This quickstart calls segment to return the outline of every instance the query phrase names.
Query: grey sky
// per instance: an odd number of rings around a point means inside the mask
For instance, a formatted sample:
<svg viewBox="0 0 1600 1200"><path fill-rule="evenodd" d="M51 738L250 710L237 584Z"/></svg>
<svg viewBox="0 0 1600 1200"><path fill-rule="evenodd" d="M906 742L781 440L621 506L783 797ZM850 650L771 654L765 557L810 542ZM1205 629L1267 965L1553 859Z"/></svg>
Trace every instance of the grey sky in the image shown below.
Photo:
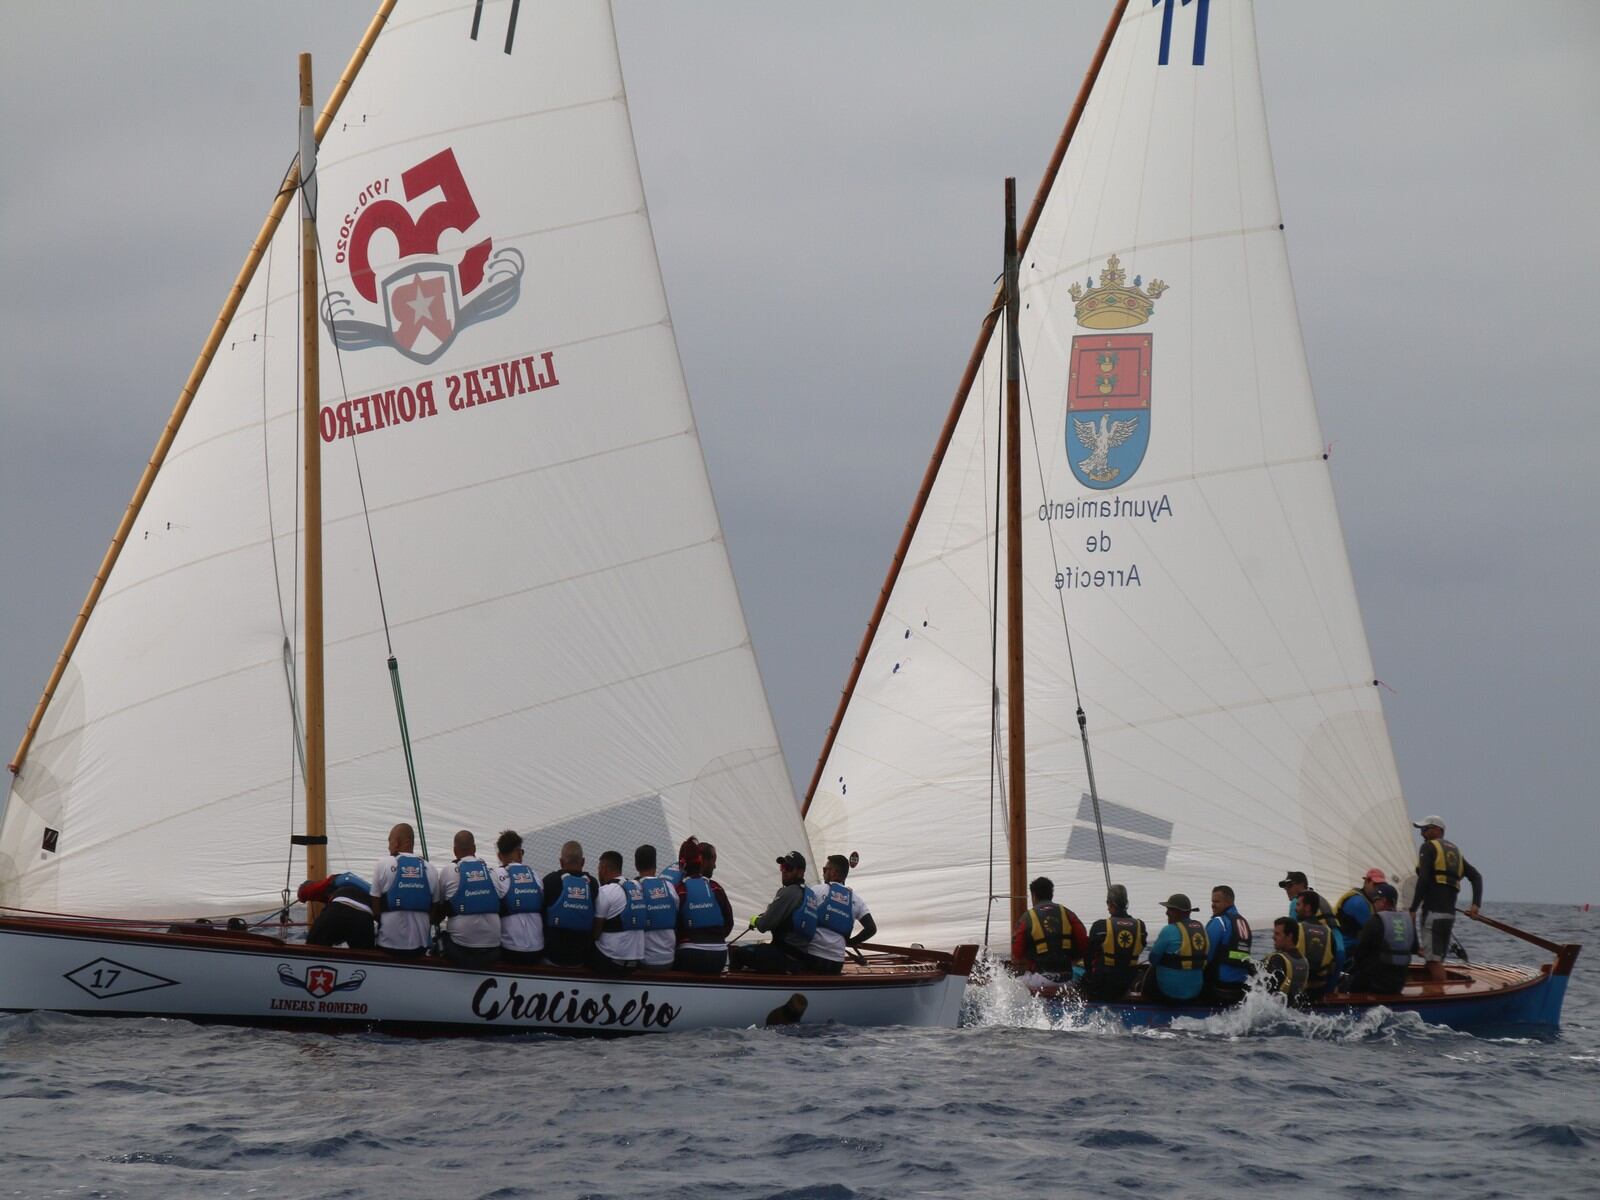
<svg viewBox="0 0 1600 1200"><path fill-rule="evenodd" d="M1600 648L1590 613L1600 576L1597 295L1600 249L1591 214L1600 186L1600 5L1589 3L1260 4L1259 39L1276 162L1306 342L1363 609L1410 807L1443 812L1496 898L1598 900L1593 857L1600 840L1600 740L1588 728L1600 700ZM1001 180L1008 172L1031 197L1109 9L1109 3L681 4L618 0L617 20L639 151L680 345L732 557L792 773L803 787L998 270ZM319 104L375 6L361 3L0 3L0 273L0 429L5 638L0 640L0 734L9 756L133 485L294 148L295 52L317 54Z"/></svg>

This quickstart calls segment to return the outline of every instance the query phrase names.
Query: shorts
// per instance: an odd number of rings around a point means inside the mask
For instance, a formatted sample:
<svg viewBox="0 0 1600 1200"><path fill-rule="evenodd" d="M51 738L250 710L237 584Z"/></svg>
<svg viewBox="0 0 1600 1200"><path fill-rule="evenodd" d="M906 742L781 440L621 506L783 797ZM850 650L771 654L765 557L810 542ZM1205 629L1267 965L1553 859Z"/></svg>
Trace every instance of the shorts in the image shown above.
<svg viewBox="0 0 1600 1200"><path fill-rule="evenodd" d="M1455 913L1433 913L1424 911L1419 924L1419 942L1425 962L1442 962L1451 945Z"/></svg>

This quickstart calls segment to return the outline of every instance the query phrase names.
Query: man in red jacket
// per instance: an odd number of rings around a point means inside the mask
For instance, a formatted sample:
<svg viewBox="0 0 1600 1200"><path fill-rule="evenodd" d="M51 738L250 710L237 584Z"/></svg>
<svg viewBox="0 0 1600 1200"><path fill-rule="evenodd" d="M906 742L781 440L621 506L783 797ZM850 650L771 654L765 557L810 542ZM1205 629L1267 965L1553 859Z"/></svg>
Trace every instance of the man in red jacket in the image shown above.
<svg viewBox="0 0 1600 1200"><path fill-rule="evenodd" d="M1029 887L1033 905L1014 929L1012 945L1012 966L1020 973L1037 975L1050 982L1070 982L1072 963L1082 958L1088 943L1085 929L1078 917L1069 909L1053 901L1054 881L1042 876L1033 880Z"/></svg>

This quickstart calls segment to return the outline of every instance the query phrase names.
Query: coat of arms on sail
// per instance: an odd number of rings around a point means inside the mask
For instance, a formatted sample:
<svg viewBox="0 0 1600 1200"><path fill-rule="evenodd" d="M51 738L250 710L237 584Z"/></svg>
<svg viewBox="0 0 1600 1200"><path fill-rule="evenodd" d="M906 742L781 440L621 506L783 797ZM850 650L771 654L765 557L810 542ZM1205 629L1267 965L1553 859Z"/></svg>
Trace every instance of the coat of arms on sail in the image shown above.
<svg viewBox="0 0 1600 1200"><path fill-rule="evenodd" d="M336 261L347 266L358 300L381 308L383 324L355 319L356 303L344 292L330 291L323 301L322 318L339 347L349 351L387 345L420 364L432 363L446 351L462 328L503 314L517 303L525 261L515 248L505 247L494 253L491 237L479 240L453 261L439 254L440 237L448 230L466 233L478 223L479 212L452 148L446 148L403 172L400 178L406 204L389 197L389 180L377 180L363 190L341 225ZM395 255L380 281L373 263L375 252ZM425 197L437 197L413 212L415 201Z"/></svg>
<svg viewBox="0 0 1600 1200"><path fill-rule="evenodd" d="M1066 448L1073 475L1085 486L1098 490L1109 490L1129 481L1141 465L1150 437L1152 334L1098 333L1074 336L1069 367ZM1167 285L1153 278L1147 286L1138 275L1129 286L1118 257L1110 255L1096 288L1093 278L1070 287L1079 326L1096 331L1125 330L1144 324Z"/></svg>

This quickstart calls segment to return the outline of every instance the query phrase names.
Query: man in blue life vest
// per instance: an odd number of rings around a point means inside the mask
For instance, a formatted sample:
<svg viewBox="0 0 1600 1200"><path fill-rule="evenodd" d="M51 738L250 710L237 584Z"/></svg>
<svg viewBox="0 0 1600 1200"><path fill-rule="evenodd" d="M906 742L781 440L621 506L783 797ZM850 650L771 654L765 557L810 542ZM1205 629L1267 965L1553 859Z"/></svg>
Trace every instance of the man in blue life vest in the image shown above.
<svg viewBox="0 0 1600 1200"><path fill-rule="evenodd" d="M421 957L430 945L433 907L441 897L439 872L431 863L414 853L415 831L409 823L402 822L392 828L388 837L388 855L378 861L373 872L371 887L371 904L378 917L377 948L396 957Z"/></svg>
<svg viewBox="0 0 1600 1200"><path fill-rule="evenodd" d="M1306 1000L1306 987L1309 977L1308 965L1299 948L1300 934L1299 922L1292 918L1279 918L1274 922L1273 951L1262 964L1261 972L1269 992L1282 995L1289 1005L1303 1007Z"/></svg>
<svg viewBox="0 0 1600 1200"><path fill-rule="evenodd" d="M1409 912L1397 911L1398 891L1388 883L1377 884L1372 902L1375 912L1357 938L1352 951L1352 967L1348 985L1348 991L1390 995L1399 993L1405 985L1410 962L1420 948L1414 920Z"/></svg>
<svg viewBox="0 0 1600 1200"><path fill-rule="evenodd" d="M515 830L505 830L497 838L498 866L495 872L502 896L501 909L501 959L508 963L531 965L544 961L543 884L524 860L523 840Z"/></svg>
<svg viewBox="0 0 1600 1200"><path fill-rule="evenodd" d="M1300 894L1296 901L1299 926L1299 949L1307 961L1309 973L1307 993L1310 998L1318 998L1333 990L1344 968L1345 948L1337 923L1327 917L1328 906L1316 892L1307 891Z"/></svg>
<svg viewBox="0 0 1600 1200"><path fill-rule="evenodd" d="M1444 958L1450 947L1461 879L1465 878L1472 883L1472 901L1467 911L1470 916L1477 916L1482 896L1482 877L1453 843L1444 839L1445 826L1442 817L1431 814L1414 823L1424 840L1419 848L1417 885L1410 905L1411 914L1421 913L1418 923L1418 934L1430 981L1441 983L1445 981Z"/></svg>
<svg viewBox="0 0 1600 1200"><path fill-rule="evenodd" d="M477 853L474 834L462 829L453 836L454 861L440 869L440 899L435 908L435 916L447 922L441 934L441 950L444 957L457 966L479 968L491 966L499 959L502 935L500 911L504 888L488 865Z"/></svg>
<svg viewBox="0 0 1600 1200"><path fill-rule="evenodd" d="M584 870L585 860L583 848L578 841L568 841L562 847L559 858L560 868L544 876L542 881L544 906L545 956L550 962L565 966L590 966L594 951L594 906L599 887L598 880Z"/></svg>
<svg viewBox="0 0 1600 1200"><path fill-rule="evenodd" d="M624 975L637 969L643 963L643 935L644 919L643 896L638 883L623 877L623 857L619 851L607 850L600 856L598 868L599 889L596 895L593 934L595 941L593 964L598 971L608 975Z"/></svg>
<svg viewBox="0 0 1600 1200"><path fill-rule="evenodd" d="M780 884L764 913L750 917L749 928L772 935L769 942L748 946L730 946L730 969L782 973L805 969L804 960L809 942L796 933L794 919L808 895L805 883L806 859L799 851L793 850L775 860L780 874Z"/></svg>
<svg viewBox="0 0 1600 1200"><path fill-rule="evenodd" d="M808 938L803 969L807 973L841 974L848 948L870 941L878 931L864 899L845 884L850 868L849 861L845 856L834 854L826 859L823 870L824 883L810 887L806 898L794 919L797 934ZM850 936L858 921L861 928L858 934Z"/></svg>
<svg viewBox="0 0 1600 1200"><path fill-rule="evenodd" d="M675 958L677 941L677 893L675 883L656 875L657 853L654 846L646 844L635 848L634 863L644 909L643 944L643 966L653 969L671 969Z"/></svg>
<svg viewBox="0 0 1600 1200"><path fill-rule="evenodd" d="M1041 876L1030 882L1029 889L1032 904L1013 930L1011 968L1022 976L1024 982L1036 987L1053 983L1072 982L1072 963L1083 958L1089 937L1076 914L1053 899L1054 884L1051 879Z"/></svg>
<svg viewBox="0 0 1600 1200"><path fill-rule="evenodd" d="M1306 874L1300 871L1289 871L1278 886L1285 891L1287 898L1287 915L1298 920L1297 914L1298 910L1297 905L1299 896L1312 890ZM1320 895L1317 900L1320 906L1319 916L1331 925L1336 924L1333 910Z"/></svg>
<svg viewBox="0 0 1600 1200"><path fill-rule="evenodd" d="M720 975L727 965L727 937L733 926L732 907L719 883L704 877L700 843L692 836L681 845L679 859L683 866L684 877L677 885L678 901L678 945L674 963L674 969L709 975Z"/></svg>
<svg viewBox="0 0 1600 1200"><path fill-rule="evenodd" d="M1150 969L1144 989L1144 999L1172 1003L1197 1002L1204 984L1206 962L1209 944L1205 928L1191 916L1197 911L1185 894L1175 893L1163 903L1168 921L1149 948Z"/></svg>
<svg viewBox="0 0 1600 1200"><path fill-rule="evenodd" d="M298 889L298 900L304 903L322 903L324 907L306 933L306 944L330 947L344 945L354 949L373 949L375 942L375 916L371 904L371 888L368 882L350 872L330 875L319 881L304 881Z"/></svg>
<svg viewBox="0 0 1600 1200"><path fill-rule="evenodd" d="M1251 956L1252 932L1249 924L1235 906L1235 895L1230 885L1217 885L1211 892L1211 918L1206 927L1209 942L1206 969L1206 988L1209 1000L1221 1006L1240 1003L1253 968Z"/></svg>
<svg viewBox="0 0 1600 1200"><path fill-rule="evenodd" d="M1345 892L1334 904L1334 911L1339 928L1347 947L1352 946L1369 920L1374 910L1372 902L1378 886L1387 883L1386 873L1379 868L1371 868L1365 874L1360 886Z"/></svg>
<svg viewBox="0 0 1600 1200"><path fill-rule="evenodd" d="M1079 990L1086 998L1103 1001L1120 1000L1127 995L1138 974L1137 964L1146 947L1147 933L1144 921L1129 915L1129 899L1126 887L1120 883L1109 886L1106 900L1108 916L1095 922L1089 930L1087 949L1084 960L1085 975L1078 983Z"/></svg>

